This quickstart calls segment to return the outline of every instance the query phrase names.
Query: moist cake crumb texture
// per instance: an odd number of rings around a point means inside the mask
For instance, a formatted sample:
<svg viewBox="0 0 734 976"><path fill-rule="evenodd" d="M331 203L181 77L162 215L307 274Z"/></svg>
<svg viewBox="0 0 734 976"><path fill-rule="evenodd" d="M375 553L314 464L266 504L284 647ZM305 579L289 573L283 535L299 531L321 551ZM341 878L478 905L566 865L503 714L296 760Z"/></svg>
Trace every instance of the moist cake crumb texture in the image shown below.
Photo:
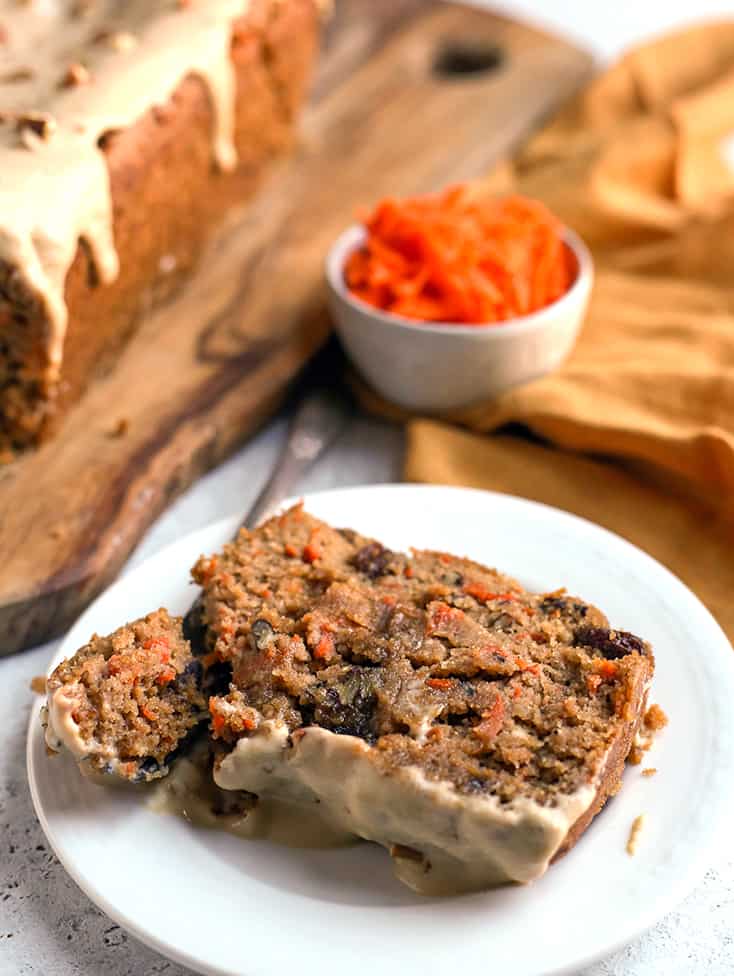
<svg viewBox="0 0 734 976"><path fill-rule="evenodd" d="M544 805L589 783L624 730L636 725L652 667L651 648L634 635L612 629L600 610L562 591L532 595L512 579L469 560L429 551L396 554L350 530L335 530L296 507L252 533L245 532L220 555L199 559L192 574L203 586L210 661L226 662L233 669L229 694L209 698L213 735L226 752L265 721L284 723L290 732L312 726L360 738L371 747L371 760L386 774L397 767L418 767L429 780L449 782L462 794L495 796L505 804L522 795Z"/></svg>
<svg viewBox="0 0 734 976"><path fill-rule="evenodd" d="M122 627L107 637L95 636L71 658L62 662L47 681L48 707L47 743L52 748L64 745L75 754L85 772L117 775L133 781L153 779L165 774L172 756L205 715L206 703L200 688L201 665L192 655L189 643L183 638L180 618L171 617L166 610L161 609L140 620Z"/></svg>
<svg viewBox="0 0 734 976"><path fill-rule="evenodd" d="M636 817L632 823L626 845L626 851L630 856L634 856L637 851L640 836L645 820L645 816L641 814Z"/></svg>

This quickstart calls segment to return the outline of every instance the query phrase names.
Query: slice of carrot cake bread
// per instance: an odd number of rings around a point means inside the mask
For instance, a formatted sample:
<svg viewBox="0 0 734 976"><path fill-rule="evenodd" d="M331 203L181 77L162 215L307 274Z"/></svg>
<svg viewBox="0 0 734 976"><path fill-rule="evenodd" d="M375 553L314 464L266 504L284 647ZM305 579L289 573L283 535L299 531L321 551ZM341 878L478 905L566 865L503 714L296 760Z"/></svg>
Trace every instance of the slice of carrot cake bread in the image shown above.
<svg viewBox="0 0 734 976"><path fill-rule="evenodd" d="M550 861L572 845L620 784L622 771L644 709L654 664L650 647L637 636L612 629L601 611L561 591L533 595L509 578L469 560L434 552L395 553L353 531L333 529L296 506L253 532L244 531L219 555L200 559L192 573L203 588L203 617L210 660L232 666L228 693L210 697L211 731L218 752L213 775L218 786L317 810L328 825L385 846L392 855L398 877L419 891L440 892L479 888L508 881L528 882L544 873Z"/></svg>
<svg viewBox="0 0 734 976"><path fill-rule="evenodd" d="M55 670L48 681L48 743L69 747L84 769L138 781L162 777L202 720L209 719L215 785L269 809L274 804L310 821L319 816L325 835L368 839L388 848L400 879L417 890L434 893L481 888L508 881L527 882L543 874L551 860L572 846L620 783L624 765L643 715L654 665L651 648L635 635L612 629L600 610L562 591L535 595L508 577L469 560L431 551L393 552L351 530L333 529L296 506L252 532L243 530L220 554L199 559L192 573L203 594L184 622L162 610L91 642Z"/></svg>
<svg viewBox="0 0 734 976"><path fill-rule="evenodd" d="M181 621L161 609L140 620L121 627L108 637L95 636L71 658L64 661L54 670L47 682L47 703L44 713L47 746L54 752L64 747L75 756L83 773L94 775L113 775L135 782L159 778L167 773L169 764L206 713L206 700L201 690L201 663L193 657L188 641L183 638Z"/></svg>

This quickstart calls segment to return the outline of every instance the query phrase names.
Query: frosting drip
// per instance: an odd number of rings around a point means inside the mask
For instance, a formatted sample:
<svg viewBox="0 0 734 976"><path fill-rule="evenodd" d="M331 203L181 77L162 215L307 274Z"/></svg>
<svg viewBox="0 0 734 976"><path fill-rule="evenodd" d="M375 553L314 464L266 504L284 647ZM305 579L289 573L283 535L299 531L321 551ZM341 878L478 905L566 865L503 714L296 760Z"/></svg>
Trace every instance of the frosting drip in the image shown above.
<svg viewBox="0 0 734 976"><path fill-rule="evenodd" d="M373 841L389 849L398 879L423 894L442 895L491 887L511 881L527 883L541 876L578 818L588 809L596 794L596 780L584 784L573 793L557 795L554 806L543 806L525 796L503 806L495 796L470 796L459 793L450 782L429 780L418 767L404 766L386 776L370 758L370 747L361 739L311 726L292 736L284 725L266 719L251 736L240 739L232 752L226 755L214 771L215 784L223 790L245 790L268 802L277 801L304 817L322 819L325 836L353 837Z"/></svg>
<svg viewBox="0 0 734 976"><path fill-rule="evenodd" d="M107 164L98 143L105 133L128 127L155 106L165 104L186 75L195 74L204 80L210 93L214 119L213 156L223 170L233 169L237 160L233 138L235 79L230 53L232 22L247 10L247 0L35 0L0 0L0 259L17 269L25 284L43 304L50 325L47 380L58 380L67 321L64 293L66 277L81 239L87 245L100 282L114 281L119 269L112 228L112 205Z"/></svg>

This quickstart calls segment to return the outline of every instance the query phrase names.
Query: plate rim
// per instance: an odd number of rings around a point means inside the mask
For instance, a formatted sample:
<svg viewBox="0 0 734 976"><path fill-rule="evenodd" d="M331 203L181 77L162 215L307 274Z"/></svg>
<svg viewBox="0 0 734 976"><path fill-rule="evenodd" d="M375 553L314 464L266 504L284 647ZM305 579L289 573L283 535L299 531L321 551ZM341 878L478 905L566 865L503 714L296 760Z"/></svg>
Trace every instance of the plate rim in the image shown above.
<svg viewBox="0 0 734 976"><path fill-rule="evenodd" d="M273 508L273 513L302 500L307 507L310 500L366 492L401 492L469 494L497 499L542 511L552 517L567 520L604 537L615 546L633 553L651 566L682 596L693 604L719 639L722 648L732 655L732 645L715 617L695 594L679 577L648 553L620 535L590 520L563 509L517 495L467 486L401 482L387 482L333 488L291 496ZM34 744L41 732L36 705L44 696L35 695L26 735L26 771L34 810L49 845L67 873L92 903L139 941L165 958L206 976L243 976L245 970L222 968L161 939L120 910L85 876L75 869L73 860L58 848L39 796L33 753ZM713 860L712 852L725 830L728 810L734 814L734 780L725 795L717 796L717 818L703 843L699 844L681 875L639 913L623 935L607 943L597 951L578 956L568 963L538 972L538 976L569 976L628 945L679 904L701 879ZM126 569L88 605L63 636L48 666L47 673L67 652L65 646L72 631L112 591L123 588L128 577L154 561L164 558L167 552L192 537L212 534L227 527L234 529L241 519L241 513L228 515L185 533L160 548L130 569ZM734 688L734 655L727 659L728 683ZM729 751L734 757L734 737L730 737Z"/></svg>

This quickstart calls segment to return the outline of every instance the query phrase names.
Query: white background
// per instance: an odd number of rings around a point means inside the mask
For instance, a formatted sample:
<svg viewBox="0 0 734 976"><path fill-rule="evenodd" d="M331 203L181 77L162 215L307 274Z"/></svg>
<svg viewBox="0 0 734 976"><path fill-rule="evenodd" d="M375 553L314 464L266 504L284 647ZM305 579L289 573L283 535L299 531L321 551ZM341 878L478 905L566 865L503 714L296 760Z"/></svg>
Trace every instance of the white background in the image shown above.
<svg viewBox="0 0 734 976"><path fill-rule="evenodd" d="M47 850L30 805L23 757L25 730L31 705L30 677L44 671L55 644L0 661L0 713L4 718L3 748L0 752L0 976L101 976L184 976L185 971L137 944L99 913L68 878ZM696 891L677 910L626 949L577 976L731 976L734 972L734 845L727 846ZM677 0L638 0L634 3L591 0L492 4L493 8L524 15L574 36L606 59L631 42L707 16L734 15L734 4L715 1L694 3ZM153 527L131 560L131 566L184 533L230 513L244 510L262 483L282 441L286 423L281 418L225 465L190 490ZM372 421L358 420L301 487L305 491L357 483L399 480L403 441L400 431Z"/></svg>
<svg viewBox="0 0 734 976"><path fill-rule="evenodd" d="M644 37L650 37L673 28L705 19L734 16L734 3L724 0L622 0L618 3L613 0L518 0L514 2L490 2L486 0L470 0L474 5L485 7L529 20L570 37L593 50L601 58L613 57L626 47Z"/></svg>

